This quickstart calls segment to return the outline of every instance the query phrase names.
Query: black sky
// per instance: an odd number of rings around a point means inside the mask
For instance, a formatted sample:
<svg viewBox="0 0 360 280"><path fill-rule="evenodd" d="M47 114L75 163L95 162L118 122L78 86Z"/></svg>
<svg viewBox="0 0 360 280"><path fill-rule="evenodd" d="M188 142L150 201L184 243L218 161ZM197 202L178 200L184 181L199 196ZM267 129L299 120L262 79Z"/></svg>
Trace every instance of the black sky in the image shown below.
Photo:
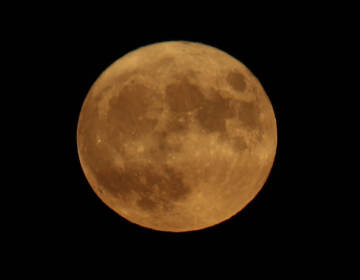
<svg viewBox="0 0 360 280"><path fill-rule="evenodd" d="M313 176L316 172L316 159L307 147L321 146L313 135L319 132L317 122L313 117L315 109L310 97L315 85L313 74L317 72L322 48L317 43L322 34L318 25L311 25L305 16L289 14L265 18L258 20L209 16L190 20L185 16L172 18L168 13L166 20L151 17L131 23L127 20L105 21L90 15L83 20L77 20L76 16L62 17L50 20L51 16L28 27L24 26L25 31L19 40L27 47L27 68L36 78L31 78L31 99L33 104L30 124L23 128L25 135L35 135L29 138L32 170L28 177L34 191L29 191L35 197L26 202L32 205L20 214L16 224L28 233L25 239L33 248L42 247L51 255L53 251L68 251L104 249L117 252L140 252L159 251L166 255L174 251L191 254L196 257L197 251L205 254L248 251L267 253L279 250L285 255L304 250L310 242L316 243L322 239L319 229L324 213L313 210L318 201L309 192L315 194L321 186ZM278 130L278 148L273 168L267 181L262 190L250 204L237 215L225 222L205 230L180 234L158 232L135 225L120 217L99 200L90 187L82 171L77 154L76 139L76 126L82 103L90 87L102 71L121 56L141 46L168 40L183 40L199 42L219 48L241 61L258 77L271 101L276 115Z"/></svg>

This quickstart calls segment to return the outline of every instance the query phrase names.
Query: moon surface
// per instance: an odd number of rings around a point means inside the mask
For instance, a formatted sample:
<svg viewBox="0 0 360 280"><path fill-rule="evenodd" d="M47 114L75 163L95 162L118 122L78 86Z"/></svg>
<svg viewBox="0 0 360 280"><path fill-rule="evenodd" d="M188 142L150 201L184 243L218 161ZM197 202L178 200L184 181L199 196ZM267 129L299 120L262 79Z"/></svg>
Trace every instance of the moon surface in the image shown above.
<svg viewBox="0 0 360 280"><path fill-rule="evenodd" d="M260 191L269 175L275 156L277 144L277 131L275 115L270 101L259 81L246 66L225 52L205 44L182 41L169 41L141 47L123 56L107 68L93 84L82 105L77 128L77 146L81 166L90 185L100 199L122 217L135 224L156 230L172 232L181 232L203 229L225 221L243 209Z"/></svg>

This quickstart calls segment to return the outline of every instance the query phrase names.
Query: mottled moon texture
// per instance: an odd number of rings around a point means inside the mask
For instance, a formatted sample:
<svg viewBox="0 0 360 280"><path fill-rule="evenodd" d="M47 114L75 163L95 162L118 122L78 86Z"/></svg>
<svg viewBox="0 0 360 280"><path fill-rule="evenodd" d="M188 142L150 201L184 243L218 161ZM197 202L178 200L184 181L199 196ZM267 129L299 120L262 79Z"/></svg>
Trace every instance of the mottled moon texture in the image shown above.
<svg viewBox="0 0 360 280"><path fill-rule="evenodd" d="M180 41L170 41L150 45L136 49L117 60L104 71L92 86L82 106L77 126L77 145L81 166L90 185L101 200L122 217L135 224L156 230L172 232L192 231L209 227L228 219L240 211L253 199L263 186L271 170L276 152L277 140L276 120L271 103L259 81L246 66L228 54L216 48L199 43Z"/></svg>

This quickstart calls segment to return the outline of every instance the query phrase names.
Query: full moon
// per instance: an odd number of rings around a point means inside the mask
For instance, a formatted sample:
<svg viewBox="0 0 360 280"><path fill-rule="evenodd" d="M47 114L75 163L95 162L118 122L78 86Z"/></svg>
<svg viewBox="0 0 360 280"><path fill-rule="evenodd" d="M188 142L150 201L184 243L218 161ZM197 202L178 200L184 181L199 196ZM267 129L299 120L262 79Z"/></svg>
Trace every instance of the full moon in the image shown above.
<svg viewBox="0 0 360 280"><path fill-rule="evenodd" d="M122 217L137 225L155 230L171 232L181 232L199 230L221 223L241 211L259 192L268 178L274 161L277 144L277 129L275 115L270 101L258 79L244 64L223 51L205 44L183 41L169 41L141 47L123 56L107 68L92 85L82 105L77 128L77 146L81 167L92 189L103 202Z"/></svg>

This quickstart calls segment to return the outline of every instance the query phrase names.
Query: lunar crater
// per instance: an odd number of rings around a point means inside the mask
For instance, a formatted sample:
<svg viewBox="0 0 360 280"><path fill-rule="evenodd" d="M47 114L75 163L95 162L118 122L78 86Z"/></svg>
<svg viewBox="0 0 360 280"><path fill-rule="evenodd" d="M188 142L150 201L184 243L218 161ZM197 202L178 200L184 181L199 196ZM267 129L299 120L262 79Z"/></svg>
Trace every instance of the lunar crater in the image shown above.
<svg viewBox="0 0 360 280"><path fill-rule="evenodd" d="M172 204L185 199L192 190L183 181L183 175L178 171L164 164L160 166L146 166L148 167L140 166L128 167L122 175L123 181L120 183L115 191L117 195L124 197L122 198L132 197L136 197L136 202L137 206L144 210L152 211L172 208Z"/></svg>
<svg viewBox="0 0 360 280"><path fill-rule="evenodd" d="M231 87L235 90L241 93L241 92L245 91L245 90L247 86L245 80L245 78L243 74L238 72L230 72L227 76L227 80Z"/></svg>

